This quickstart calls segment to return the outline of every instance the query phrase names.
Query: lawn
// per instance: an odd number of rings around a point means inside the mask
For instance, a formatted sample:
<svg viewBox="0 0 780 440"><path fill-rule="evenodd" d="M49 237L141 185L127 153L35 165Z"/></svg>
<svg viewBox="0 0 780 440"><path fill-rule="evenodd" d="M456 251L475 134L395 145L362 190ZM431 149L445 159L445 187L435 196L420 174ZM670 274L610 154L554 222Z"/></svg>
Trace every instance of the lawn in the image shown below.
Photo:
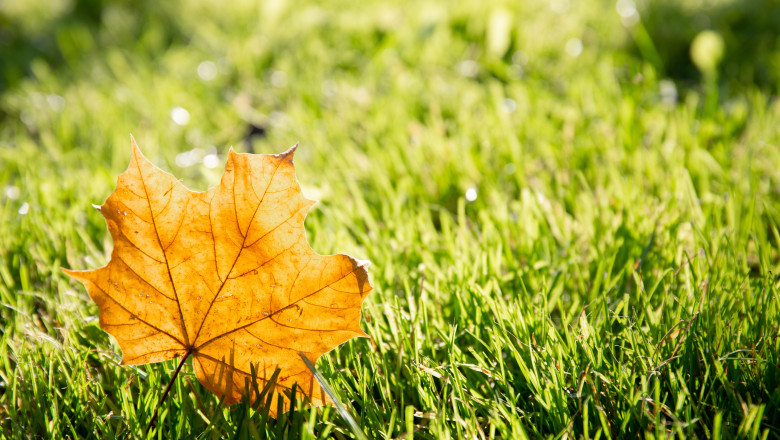
<svg viewBox="0 0 780 440"><path fill-rule="evenodd" d="M68 278L59 268L94 269L107 263L113 245L102 215L89 205L104 202L130 161L130 133L150 159L195 191L217 185L231 145L238 152L279 153L300 141L295 163L304 194L319 202L305 220L309 243L321 254L344 253L373 262L368 272L374 289L364 304L362 327L371 338L354 339L322 357L316 367L369 439L676 438L780 438L780 99L780 6L773 0L652 2L576 0L509 2L462 1L328 2L177 0L172 1L32 0L0 4L0 438L141 438L177 362L120 367L121 349L98 325L98 310L82 285ZM149 438L361 438L335 407L302 407L273 420L258 406L224 404L197 381L189 361L176 379ZM706 29L716 30L715 43L699 45L696 64L688 54L692 40Z"/></svg>

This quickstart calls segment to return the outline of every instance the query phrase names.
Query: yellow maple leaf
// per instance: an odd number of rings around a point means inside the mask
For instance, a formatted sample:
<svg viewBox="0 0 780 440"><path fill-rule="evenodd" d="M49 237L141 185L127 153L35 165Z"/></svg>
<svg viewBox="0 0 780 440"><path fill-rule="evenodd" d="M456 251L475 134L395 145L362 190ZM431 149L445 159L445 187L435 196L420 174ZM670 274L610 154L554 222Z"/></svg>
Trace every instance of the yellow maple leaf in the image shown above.
<svg viewBox="0 0 780 440"><path fill-rule="evenodd" d="M254 395L244 388L253 366L261 389L278 367L277 387L291 389L295 382L314 405L331 403L299 355L299 351L313 361L340 344L356 336L366 336L359 326L362 302L371 290L365 263L344 255L321 256L312 250L305 238L304 219L313 202L304 197L295 176L293 157L296 146L279 155L237 154L231 149L220 185L205 192L191 192L172 175L154 166L143 155L132 138L132 158L128 169L118 177L117 188L100 208L115 242L111 259L105 267L89 271L62 270L83 283L100 310L100 327L116 338L122 350L122 364L145 364L191 355L195 374L203 385L230 404L240 401L245 392ZM277 398L275 392L270 414L276 416Z"/></svg>

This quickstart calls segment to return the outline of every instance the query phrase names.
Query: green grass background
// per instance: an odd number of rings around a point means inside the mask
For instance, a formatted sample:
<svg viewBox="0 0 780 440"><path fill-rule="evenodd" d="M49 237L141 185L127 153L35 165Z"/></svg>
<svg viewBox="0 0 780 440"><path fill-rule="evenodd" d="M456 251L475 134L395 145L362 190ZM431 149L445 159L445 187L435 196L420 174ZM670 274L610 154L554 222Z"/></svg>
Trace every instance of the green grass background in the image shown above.
<svg viewBox="0 0 780 440"><path fill-rule="evenodd" d="M172 362L135 367L119 366L119 346L97 326L97 309L82 286L58 271L61 266L85 270L106 264L112 245L101 215L89 205L103 203L129 161L131 132L149 158L197 191L217 183L230 145L240 152L277 153L300 141L295 165L306 195L321 201L306 220L308 239L319 253L342 252L370 260L374 291L365 303L363 327L372 338L350 341L325 356L316 364L369 439L501 438L780 438L780 344L778 340L780 245L780 6L775 0L651 2L572 0L507 2L465 1L183 1L32 0L0 2L0 427L6 438L140 438L176 365ZM227 409L199 383L187 364L162 408L153 438L359 438L334 408L303 408L274 420L242 404ZM705 28L721 33L726 51L717 69L704 76L689 59L690 41ZM180 107L190 116L185 125L175 122L171 112Z"/></svg>

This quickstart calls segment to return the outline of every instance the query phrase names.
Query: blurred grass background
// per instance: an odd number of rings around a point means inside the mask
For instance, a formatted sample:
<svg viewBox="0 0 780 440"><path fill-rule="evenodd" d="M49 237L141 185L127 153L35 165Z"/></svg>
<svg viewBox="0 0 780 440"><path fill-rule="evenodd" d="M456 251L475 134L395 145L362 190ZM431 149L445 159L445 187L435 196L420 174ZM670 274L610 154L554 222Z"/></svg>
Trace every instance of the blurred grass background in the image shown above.
<svg viewBox="0 0 780 440"><path fill-rule="evenodd" d="M67 280L58 267L96 268L110 257L111 242L101 215L88 205L105 201L128 162L130 132L150 159L198 191L217 183L230 144L240 152L277 153L300 141L295 163L305 193L320 202L306 221L309 240L319 253L343 252L372 261L371 276L376 289L366 302L363 326L373 339L351 341L317 363L369 438L777 438L780 434L778 303L780 156L780 2L775 0L715 1L562 0L514 2L389 2L191 1L11 0L0 5L0 428L8 438L121 438L141 436L175 364L118 367L118 348L97 325L97 310L82 287ZM252 407L222 408L185 367L161 412L154 438L355 438L355 434L333 409L302 409L270 422Z"/></svg>

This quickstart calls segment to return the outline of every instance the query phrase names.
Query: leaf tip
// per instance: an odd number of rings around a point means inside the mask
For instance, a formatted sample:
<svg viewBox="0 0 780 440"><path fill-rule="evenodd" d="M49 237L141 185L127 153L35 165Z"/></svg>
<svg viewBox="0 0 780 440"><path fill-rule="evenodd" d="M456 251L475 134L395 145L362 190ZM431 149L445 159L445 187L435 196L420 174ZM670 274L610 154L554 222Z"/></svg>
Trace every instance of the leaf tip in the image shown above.
<svg viewBox="0 0 780 440"><path fill-rule="evenodd" d="M67 268L61 267L60 270L67 275L72 278L80 282L85 285L89 289L89 283L95 283L97 274L99 271L99 269L95 270L72 270Z"/></svg>
<svg viewBox="0 0 780 440"><path fill-rule="evenodd" d="M276 156L280 157L293 156L299 145L299 142L297 142L286 151Z"/></svg>
<svg viewBox="0 0 780 440"><path fill-rule="evenodd" d="M130 137L131 139L131 145L132 157L135 159L142 158L144 157L140 150L134 138L131 133Z"/></svg>
<svg viewBox="0 0 780 440"><path fill-rule="evenodd" d="M83 276L84 272L85 271L75 271L67 268L61 267L60 270L67 275L72 278L82 282L86 280L87 279Z"/></svg>

